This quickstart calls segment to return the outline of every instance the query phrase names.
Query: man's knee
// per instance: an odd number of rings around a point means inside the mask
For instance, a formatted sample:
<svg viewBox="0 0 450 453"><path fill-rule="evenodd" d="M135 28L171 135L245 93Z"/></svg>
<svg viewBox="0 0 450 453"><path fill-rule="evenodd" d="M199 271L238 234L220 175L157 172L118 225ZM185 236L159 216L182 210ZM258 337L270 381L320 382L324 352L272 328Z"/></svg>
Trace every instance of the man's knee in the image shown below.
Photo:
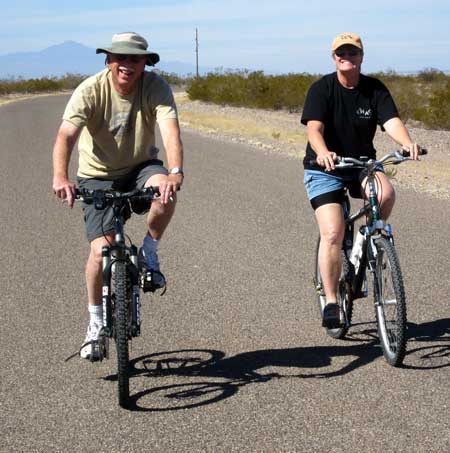
<svg viewBox="0 0 450 453"><path fill-rule="evenodd" d="M96 264L101 264L102 260L102 251L103 247L108 245L113 241L113 237L111 236L107 239L104 237L97 238L91 241L90 246L90 250L89 261Z"/></svg>
<svg viewBox="0 0 450 453"><path fill-rule="evenodd" d="M154 216L159 217L164 217L171 216L174 212L176 204L176 196L173 196L171 201L170 201L166 204L162 204L159 200L155 200L153 201L150 209L150 213Z"/></svg>

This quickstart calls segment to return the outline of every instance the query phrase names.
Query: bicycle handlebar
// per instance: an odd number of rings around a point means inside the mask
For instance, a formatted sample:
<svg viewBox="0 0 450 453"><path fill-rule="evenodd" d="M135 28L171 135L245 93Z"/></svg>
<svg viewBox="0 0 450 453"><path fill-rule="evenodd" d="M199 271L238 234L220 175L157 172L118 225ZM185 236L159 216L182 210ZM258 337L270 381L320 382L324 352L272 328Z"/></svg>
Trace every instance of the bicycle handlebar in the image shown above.
<svg viewBox="0 0 450 453"><path fill-rule="evenodd" d="M143 189L137 189L126 192L122 192L111 189L97 189L75 188L75 199L83 201L88 204L93 203L99 206L103 206L106 204L110 204L116 200L131 200L152 201L160 196L159 187L155 186L151 186Z"/></svg>
<svg viewBox="0 0 450 453"><path fill-rule="evenodd" d="M406 160L410 160L410 152L403 150L397 150L390 152L378 160L372 159L362 156L359 159L351 157L343 157L337 156L335 163L335 169L352 168L363 168L374 167L386 164L392 164L396 165ZM316 159L311 159L309 162L311 166L321 167L318 164ZM428 153L427 149L421 149L419 155L425 155Z"/></svg>

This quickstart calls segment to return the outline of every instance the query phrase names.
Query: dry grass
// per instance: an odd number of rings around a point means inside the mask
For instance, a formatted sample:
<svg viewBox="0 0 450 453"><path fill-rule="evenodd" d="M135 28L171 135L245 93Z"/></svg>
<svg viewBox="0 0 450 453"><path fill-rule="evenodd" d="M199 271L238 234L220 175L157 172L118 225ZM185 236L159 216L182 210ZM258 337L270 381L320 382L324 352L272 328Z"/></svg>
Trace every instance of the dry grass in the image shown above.
<svg viewBox="0 0 450 453"><path fill-rule="evenodd" d="M246 143L266 150L285 153L303 158L305 145L307 141L306 132L298 127L297 115L291 124L286 123L285 113L273 112L266 112L264 116L271 116L269 121L261 119L261 110L223 108L219 106L190 101L185 93L176 93L175 97L179 112L181 126L188 128L210 135L222 136L234 141ZM199 107L205 109L205 111L199 111Z"/></svg>

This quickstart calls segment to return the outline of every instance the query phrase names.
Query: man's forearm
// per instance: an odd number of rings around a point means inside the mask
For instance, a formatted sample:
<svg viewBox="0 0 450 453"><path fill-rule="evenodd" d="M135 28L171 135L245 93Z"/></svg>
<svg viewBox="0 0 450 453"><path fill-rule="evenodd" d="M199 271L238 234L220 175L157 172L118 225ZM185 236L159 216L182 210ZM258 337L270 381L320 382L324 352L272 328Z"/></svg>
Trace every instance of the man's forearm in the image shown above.
<svg viewBox="0 0 450 453"><path fill-rule="evenodd" d="M69 122L63 122L58 132L53 149L53 170L54 178L68 178L68 169L72 151L79 134L79 130Z"/></svg>
<svg viewBox="0 0 450 453"><path fill-rule="evenodd" d="M63 178L68 178L68 168L70 160L71 154L71 150L66 144L57 142L55 144L53 151L53 171L54 177Z"/></svg>

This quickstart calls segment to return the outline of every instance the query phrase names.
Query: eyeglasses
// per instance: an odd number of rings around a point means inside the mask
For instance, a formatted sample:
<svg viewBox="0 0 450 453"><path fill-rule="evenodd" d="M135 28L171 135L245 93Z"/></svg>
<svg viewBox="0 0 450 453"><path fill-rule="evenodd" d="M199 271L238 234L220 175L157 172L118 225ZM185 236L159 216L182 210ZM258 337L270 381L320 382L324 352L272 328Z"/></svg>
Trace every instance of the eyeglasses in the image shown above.
<svg viewBox="0 0 450 453"><path fill-rule="evenodd" d="M139 63L146 57L143 55L137 55L119 54L115 54L115 59L116 57L117 61L123 62L128 60L132 62L133 63Z"/></svg>
<svg viewBox="0 0 450 453"><path fill-rule="evenodd" d="M339 57L340 58L347 56L352 57L354 57L360 54L360 51L358 50L346 50L348 51L342 50L337 50L336 52L335 50L335 55Z"/></svg>

